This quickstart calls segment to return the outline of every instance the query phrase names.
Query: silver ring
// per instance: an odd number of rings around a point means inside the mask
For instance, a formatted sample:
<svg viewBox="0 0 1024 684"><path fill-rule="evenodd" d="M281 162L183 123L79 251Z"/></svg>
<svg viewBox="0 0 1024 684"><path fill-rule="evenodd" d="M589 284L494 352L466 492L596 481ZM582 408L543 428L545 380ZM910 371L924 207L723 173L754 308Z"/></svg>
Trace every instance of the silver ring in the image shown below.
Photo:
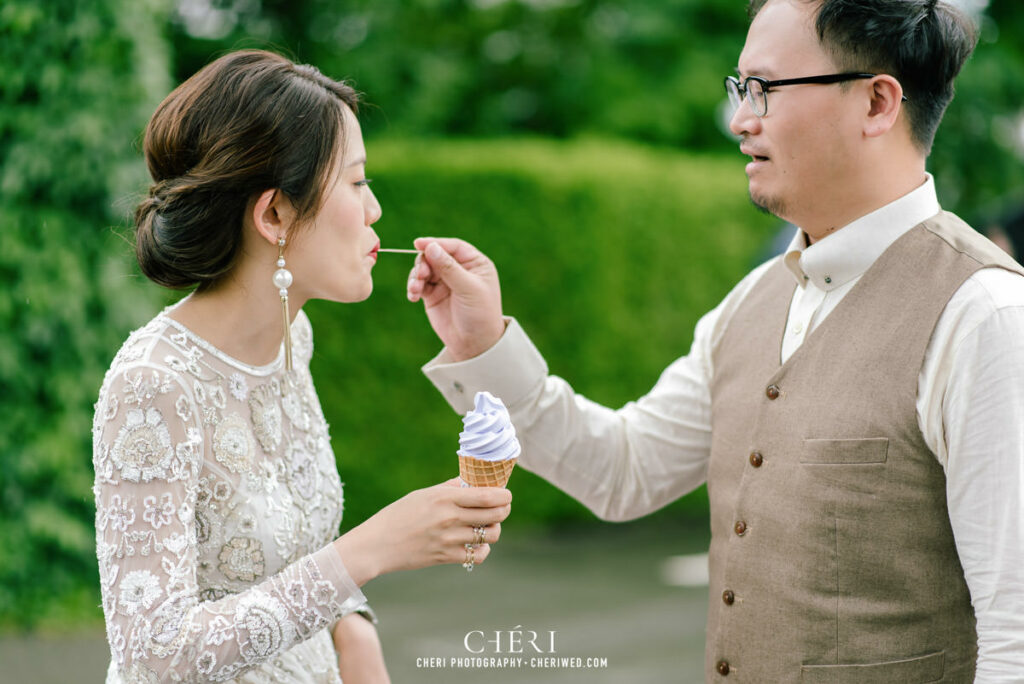
<svg viewBox="0 0 1024 684"><path fill-rule="evenodd" d="M475 564L474 555L474 545L470 544L464 544L467 552L465 561L462 565L466 570L467 572L471 572L474 568L474 562Z"/></svg>

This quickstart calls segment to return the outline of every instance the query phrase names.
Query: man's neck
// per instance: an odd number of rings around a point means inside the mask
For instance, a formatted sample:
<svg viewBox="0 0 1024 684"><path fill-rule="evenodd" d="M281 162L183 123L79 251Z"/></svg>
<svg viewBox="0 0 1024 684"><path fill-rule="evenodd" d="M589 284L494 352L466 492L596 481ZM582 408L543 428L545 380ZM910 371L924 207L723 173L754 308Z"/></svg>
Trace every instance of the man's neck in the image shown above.
<svg viewBox="0 0 1024 684"><path fill-rule="evenodd" d="M903 197L921 186L926 180L923 158L919 166L899 172L884 167L873 173L865 173L858 183L852 183L841 191L832 201L825 199L819 200L800 217L788 218L806 233L809 243L813 243L830 235L859 218L879 209Z"/></svg>

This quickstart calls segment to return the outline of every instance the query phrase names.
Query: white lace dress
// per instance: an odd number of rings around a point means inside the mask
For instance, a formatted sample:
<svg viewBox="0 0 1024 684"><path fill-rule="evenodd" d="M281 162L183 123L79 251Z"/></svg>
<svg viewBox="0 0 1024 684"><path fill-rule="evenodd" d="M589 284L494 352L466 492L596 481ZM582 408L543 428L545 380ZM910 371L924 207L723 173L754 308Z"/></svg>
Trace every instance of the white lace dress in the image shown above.
<svg viewBox="0 0 1024 684"><path fill-rule="evenodd" d="M313 341L309 321L301 310L293 324L294 371L284 371L283 355L270 365L255 368L226 356L167 316L169 308L131 335L113 361L100 390L93 426L97 546L103 606L112 659L106 682L209 681L316 683L341 681L329 628L343 615L365 607L365 598L350 578L331 543L338 535L342 506L342 489L323 414L308 370Z"/></svg>

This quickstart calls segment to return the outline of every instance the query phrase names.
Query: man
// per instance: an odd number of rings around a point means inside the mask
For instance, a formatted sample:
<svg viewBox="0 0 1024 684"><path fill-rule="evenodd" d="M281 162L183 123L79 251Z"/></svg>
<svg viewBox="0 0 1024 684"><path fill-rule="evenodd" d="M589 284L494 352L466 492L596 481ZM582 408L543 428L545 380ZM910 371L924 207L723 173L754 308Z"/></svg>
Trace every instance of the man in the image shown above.
<svg viewBox="0 0 1024 684"><path fill-rule="evenodd" d="M740 138L753 202L800 227L786 254L756 269L698 323L691 352L671 365L648 395L615 412L575 394L563 380L547 375L546 365L515 321L503 319L494 265L471 246L455 240L420 239L424 257L410 275L409 298L424 300L431 323L447 347L424 370L457 411L466 411L476 390L485 388L506 400L524 445L521 465L543 476L608 520L629 519L651 512L707 481L711 510L710 586L705 671L706 681L779 682L1020 682L1024 668L1024 269L950 213L941 212L925 161L958 71L974 46L973 30L951 6L924 0L764 0L753 4L750 30L728 90L737 107L730 126Z"/></svg>

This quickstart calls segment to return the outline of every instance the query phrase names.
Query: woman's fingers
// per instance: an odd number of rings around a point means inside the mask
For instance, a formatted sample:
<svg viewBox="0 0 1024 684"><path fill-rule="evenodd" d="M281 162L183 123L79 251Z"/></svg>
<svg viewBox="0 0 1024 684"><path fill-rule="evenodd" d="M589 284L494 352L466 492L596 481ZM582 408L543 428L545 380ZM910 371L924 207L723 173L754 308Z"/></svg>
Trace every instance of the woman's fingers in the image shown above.
<svg viewBox="0 0 1024 684"><path fill-rule="evenodd" d="M501 527L499 523L494 523L487 525L476 525L472 526L464 525L452 530L445 537L445 543L453 545L462 546L469 544L480 546L480 545L496 543L500 539Z"/></svg>
<svg viewBox="0 0 1024 684"><path fill-rule="evenodd" d="M476 526L487 526L504 521L509 515L511 511L511 494L507 490L495 488L462 488L458 493L456 515L457 520L463 525Z"/></svg>
<svg viewBox="0 0 1024 684"><path fill-rule="evenodd" d="M474 547L474 564L482 564L490 554L491 547L486 544Z"/></svg>
<svg viewBox="0 0 1024 684"><path fill-rule="evenodd" d="M501 525L498 523L488 525L481 525L470 528L467 533L469 535L465 543L470 543L478 546L497 542L500 536Z"/></svg>
<svg viewBox="0 0 1024 684"><path fill-rule="evenodd" d="M512 492L506 488L492 487L461 487L457 490L442 486L442 490L450 495L455 504L463 508L488 508L509 505L512 500Z"/></svg>
<svg viewBox="0 0 1024 684"><path fill-rule="evenodd" d="M478 526L487 526L502 522L507 518L511 511L510 505L492 508L478 509L465 509L459 513L459 519L463 524L471 527Z"/></svg>
<svg viewBox="0 0 1024 684"><path fill-rule="evenodd" d="M449 482L413 492L393 503L335 541L335 545L355 581L360 585L381 574L396 570L411 569L444 563L470 565L481 562L489 553L488 545L497 542L500 536L500 523L510 514L512 495L508 490L496 488L476 488L453 486L460 481L454 479Z"/></svg>
<svg viewBox="0 0 1024 684"><path fill-rule="evenodd" d="M469 544L461 546L453 551L449 562L463 564L464 568L467 563L474 565L479 565L489 556L491 549L490 544L476 545Z"/></svg>

